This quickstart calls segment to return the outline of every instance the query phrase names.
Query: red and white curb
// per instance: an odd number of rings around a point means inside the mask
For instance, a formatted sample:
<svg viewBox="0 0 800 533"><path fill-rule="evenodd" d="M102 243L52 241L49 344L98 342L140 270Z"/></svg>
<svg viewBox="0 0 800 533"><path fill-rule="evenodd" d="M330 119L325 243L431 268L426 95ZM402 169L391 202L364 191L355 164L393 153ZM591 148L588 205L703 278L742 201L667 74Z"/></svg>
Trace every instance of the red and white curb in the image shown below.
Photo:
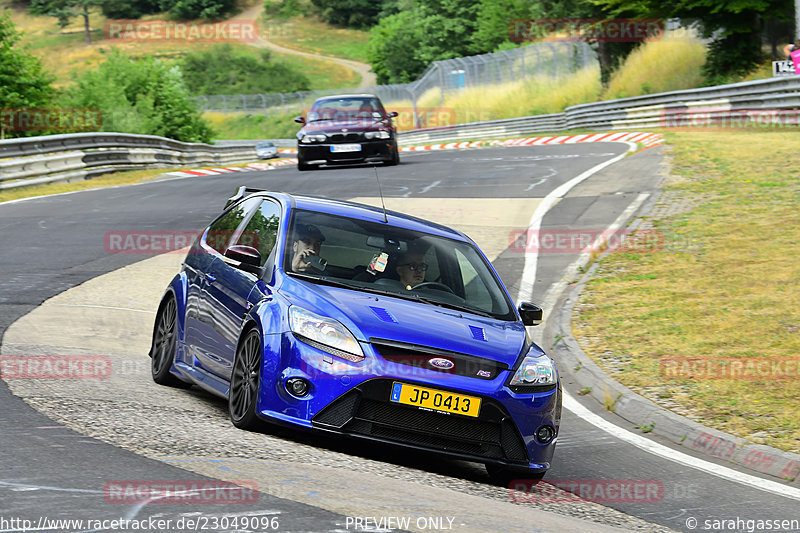
<svg viewBox="0 0 800 533"><path fill-rule="evenodd" d="M659 145L663 142L663 135L659 133L645 132L618 132L616 133L583 134L564 136L552 136L526 137L501 141L497 140L484 140L469 142L438 144L400 148L400 151L416 151L445 150L471 148L475 148L483 146L521 146L604 142L634 142L642 144L647 148Z"/></svg>
<svg viewBox="0 0 800 533"><path fill-rule="evenodd" d="M234 172L244 172L256 170L256 169L244 167L225 167L223 168L194 169L183 171L177 171L168 173L165 175L183 177L213 175Z"/></svg>
<svg viewBox="0 0 800 533"><path fill-rule="evenodd" d="M644 149L663 144L663 134L648 132L618 132L614 133L582 134L565 136L553 136L525 137L500 141L495 139L404 147L398 149L402 152L452 150L476 148L490 146L499 146L506 147L603 142L632 142L644 145ZM231 172L258 171L268 170L283 166L297 164L297 158L284 158L262 163L251 163L246 167L210 168L171 172L169 176L198 176L219 174ZM297 149L280 149L279 152L285 154L297 154Z"/></svg>

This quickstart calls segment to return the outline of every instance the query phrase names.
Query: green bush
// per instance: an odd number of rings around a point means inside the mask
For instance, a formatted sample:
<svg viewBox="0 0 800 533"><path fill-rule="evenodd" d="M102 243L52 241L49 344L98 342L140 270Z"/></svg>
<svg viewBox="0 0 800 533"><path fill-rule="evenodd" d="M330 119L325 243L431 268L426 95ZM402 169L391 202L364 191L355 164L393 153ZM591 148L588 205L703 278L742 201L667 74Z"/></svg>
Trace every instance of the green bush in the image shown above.
<svg viewBox="0 0 800 533"><path fill-rule="evenodd" d="M68 91L63 98L65 107L86 108L100 111L102 115L102 131L109 131L157 135L187 142L207 142L211 139L212 128L202 117L186 87L179 67L151 57L134 61L122 52L115 50L109 54L108 59L95 70L85 72L76 79L76 86Z"/></svg>
<svg viewBox="0 0 800 533"><path fill-rule="evenodd" d="M193 94L261 94L277 92L290 92L308 90L310 83L307 77L286 64L274 61L266 48L259 51L235 47L230 44L222 44L200 51L191 53L184 57L180 63L187 86Z"/></svg>

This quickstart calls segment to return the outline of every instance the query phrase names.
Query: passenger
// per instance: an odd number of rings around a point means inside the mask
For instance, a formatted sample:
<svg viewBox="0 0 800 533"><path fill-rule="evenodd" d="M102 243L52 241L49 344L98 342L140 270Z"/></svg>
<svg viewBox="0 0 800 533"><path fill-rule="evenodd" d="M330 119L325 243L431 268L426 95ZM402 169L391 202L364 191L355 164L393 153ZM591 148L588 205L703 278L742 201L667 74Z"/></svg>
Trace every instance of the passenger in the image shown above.
<svg viewBox="0 0 800 533"><path fill-rule="evenodd" d="M295 231L295 239L293 243L293 256L291 266L293 271L298 272L320 272L324 270L324 260L314 258L313 255L319 257L321 246L326 239L319 228L313 225L299 225Z"/></svg>

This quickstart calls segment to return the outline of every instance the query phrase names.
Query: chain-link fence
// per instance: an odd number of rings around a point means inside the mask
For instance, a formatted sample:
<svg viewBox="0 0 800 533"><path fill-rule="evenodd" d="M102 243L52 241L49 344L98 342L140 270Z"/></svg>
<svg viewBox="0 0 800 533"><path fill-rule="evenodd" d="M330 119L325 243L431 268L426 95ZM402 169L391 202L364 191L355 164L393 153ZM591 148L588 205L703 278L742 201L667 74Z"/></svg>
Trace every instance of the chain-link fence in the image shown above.
<svg viewBox="0 0 800 533"><path fill-rule="evenodd" d="M444 104L446 94L467 88L507 83L537 76L544 76L556 79L588 66L597 65L596 54L586 42L540 42L524 47L492 53L432 62L419 79L411 83L347 89L318 90L301 92L247 95L218 95L197 97L198 106L205 111L230 112L282 112L300 110L311 105L315 99L325 95L351 93L369 93L377 95L383 102L410 101L415 110L420 97L432 91L438 92L439 104Z"/></svg>

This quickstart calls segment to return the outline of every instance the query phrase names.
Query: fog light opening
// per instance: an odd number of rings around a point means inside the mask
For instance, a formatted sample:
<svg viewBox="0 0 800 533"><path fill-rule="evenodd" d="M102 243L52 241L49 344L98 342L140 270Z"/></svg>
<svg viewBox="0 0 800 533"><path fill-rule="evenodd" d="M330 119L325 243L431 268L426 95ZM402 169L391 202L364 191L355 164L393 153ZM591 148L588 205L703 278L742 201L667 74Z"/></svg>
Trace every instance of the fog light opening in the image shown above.
<svg viewBox="0 0 800 533"><path fill-rule="evenodd" d="M543 444L547 444L552 441L555 433L553 428L549 426L543 426L538 429L536 433L536 437L539 442Z"/></svg>
<svg viewBox="0 0 800 533"><path fill-rule="evenodd" d="M286 390L292 395L298 397L302 397L308 394L310 387L309 382L302 378L288 378L285 383Z"/></svg>

